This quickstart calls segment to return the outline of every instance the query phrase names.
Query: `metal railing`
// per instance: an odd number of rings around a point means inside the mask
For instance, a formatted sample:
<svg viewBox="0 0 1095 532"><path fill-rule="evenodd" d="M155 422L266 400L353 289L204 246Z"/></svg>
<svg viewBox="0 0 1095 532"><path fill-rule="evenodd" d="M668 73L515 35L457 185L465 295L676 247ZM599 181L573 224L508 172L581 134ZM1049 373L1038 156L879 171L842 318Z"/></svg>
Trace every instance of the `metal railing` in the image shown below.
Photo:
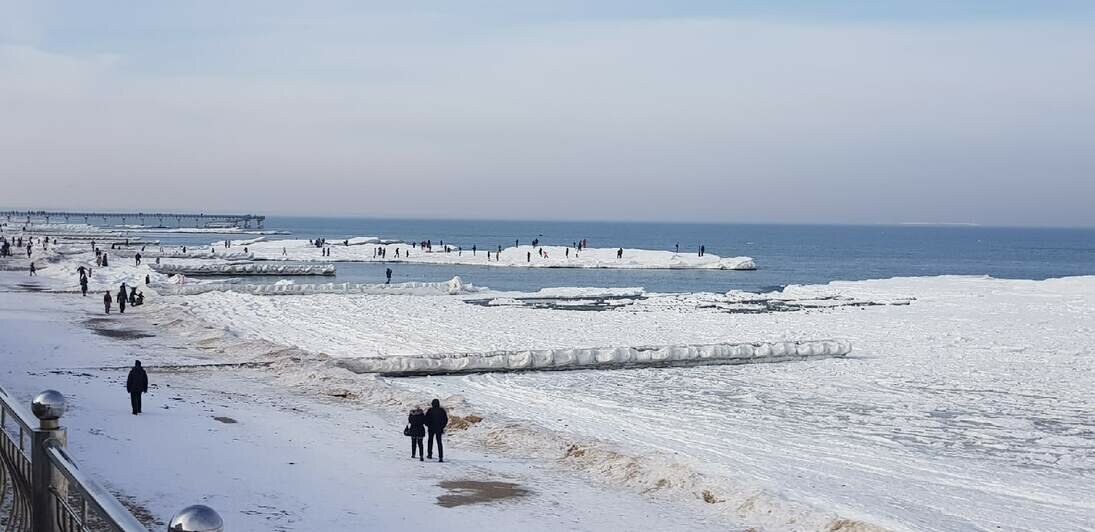
<svg viewBox="0 0 1095 532"><path fill-rule="evenodd" d="M55 390L44 391L33 400L31 409L38 422L34 425L8 393L0 387L0 506L0 529L4 532L86 532L104 530L115 532L147 532L148 528L144 525L110 493L85 473L66 451L67 433L58 423L66 408L64 396ZM173 516L167 528L171 532L223 532L223 521L215 511L203 505L195 505L183 509Z"/></svg>

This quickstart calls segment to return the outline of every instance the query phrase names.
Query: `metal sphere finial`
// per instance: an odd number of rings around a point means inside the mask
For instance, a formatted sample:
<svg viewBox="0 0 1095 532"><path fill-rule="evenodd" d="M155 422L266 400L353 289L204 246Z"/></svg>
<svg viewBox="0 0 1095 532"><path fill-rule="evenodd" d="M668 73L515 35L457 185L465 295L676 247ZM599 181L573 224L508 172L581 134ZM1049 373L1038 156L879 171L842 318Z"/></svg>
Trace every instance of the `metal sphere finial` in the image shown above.
<svg viewBox="0 0 1095 532"><path fill-rule="evenodd" d="M223 532L223 521L220 515L214 510L207 506L198 504L186 507L175 514L169 524L168 532Z"/></svg>
<svg viewBox="0 0 1095 532"><path fill-rule="evenodd" d="M60 392L51 389L43 391L34 398L32 404L32 413L41 421L55 421L61 418L66 409L66 404L65 397Z"/></svg>

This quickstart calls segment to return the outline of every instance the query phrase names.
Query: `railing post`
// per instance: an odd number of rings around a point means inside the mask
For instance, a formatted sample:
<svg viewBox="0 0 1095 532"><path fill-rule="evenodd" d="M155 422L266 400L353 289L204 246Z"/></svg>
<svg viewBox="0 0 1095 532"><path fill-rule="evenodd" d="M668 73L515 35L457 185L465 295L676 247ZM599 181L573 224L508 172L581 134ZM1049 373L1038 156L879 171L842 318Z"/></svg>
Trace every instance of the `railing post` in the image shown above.
<svg viewBox="0 0 1095 532"><path fill-rule="evenodd" d="M66 430L58 423L65 410L65 398L59 391L47 390L35 397L32 403L32 413L40 420L39 427L32 430L31 465L31 515L33 532L55 532L59 530L56 507L51 487L62 497L68 495L64 477L56 471L46 453L46 441L53 440L62 447L67 443Z"/></svg>

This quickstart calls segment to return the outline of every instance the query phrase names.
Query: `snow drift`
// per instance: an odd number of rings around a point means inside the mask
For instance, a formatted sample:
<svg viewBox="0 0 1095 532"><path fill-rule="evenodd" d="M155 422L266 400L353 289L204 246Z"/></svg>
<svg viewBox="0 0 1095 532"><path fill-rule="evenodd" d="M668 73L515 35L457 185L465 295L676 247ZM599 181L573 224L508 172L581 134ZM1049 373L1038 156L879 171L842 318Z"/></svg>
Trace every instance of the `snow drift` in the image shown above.
<svg viewBox="0 0 1095 532"><path fill-rule="evenodd" d="M815 341L743 343L625 347L576 348L496 351L483 353L466 353L343 359L333 362L337 366L358 373L378 373L389 376L410 376L540 370L612 369L627 368L741 364L842 357L850 353L852 348L850 342L842 340L817 340Z"/></svg>

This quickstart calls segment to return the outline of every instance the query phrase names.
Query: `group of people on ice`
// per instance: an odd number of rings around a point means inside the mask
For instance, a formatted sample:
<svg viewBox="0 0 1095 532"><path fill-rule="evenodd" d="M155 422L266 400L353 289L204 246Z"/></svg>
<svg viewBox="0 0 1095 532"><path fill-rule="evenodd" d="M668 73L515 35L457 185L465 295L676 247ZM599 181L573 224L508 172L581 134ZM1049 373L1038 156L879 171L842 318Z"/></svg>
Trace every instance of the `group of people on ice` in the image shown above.
<svg viewBox="0 0 1095 532"><path fill-rule="evenodd" d="M122 283L116 296L116 298L112 298L110 291L104 292L103 300L105 313L110 314L112 303L116 301L119 309L119 313L124 313L128 302L129 306L138 306L143 305L144 301L143 293L138 291L136 287L128 287L128 292L126 283ZM82 286L85 286L86 281L81 281Z"/></svg>
<svg viewBox="0 0 1095 532"><path fill-rule="evenodd" d="M8 257L12 256L12 247L25 250L27 258L31 258L33 254L33 238L27 237L25 245L23 236L9 238L0 236L0 257ZM38 239L44 250L48 250L49 236Z"/></svg>

